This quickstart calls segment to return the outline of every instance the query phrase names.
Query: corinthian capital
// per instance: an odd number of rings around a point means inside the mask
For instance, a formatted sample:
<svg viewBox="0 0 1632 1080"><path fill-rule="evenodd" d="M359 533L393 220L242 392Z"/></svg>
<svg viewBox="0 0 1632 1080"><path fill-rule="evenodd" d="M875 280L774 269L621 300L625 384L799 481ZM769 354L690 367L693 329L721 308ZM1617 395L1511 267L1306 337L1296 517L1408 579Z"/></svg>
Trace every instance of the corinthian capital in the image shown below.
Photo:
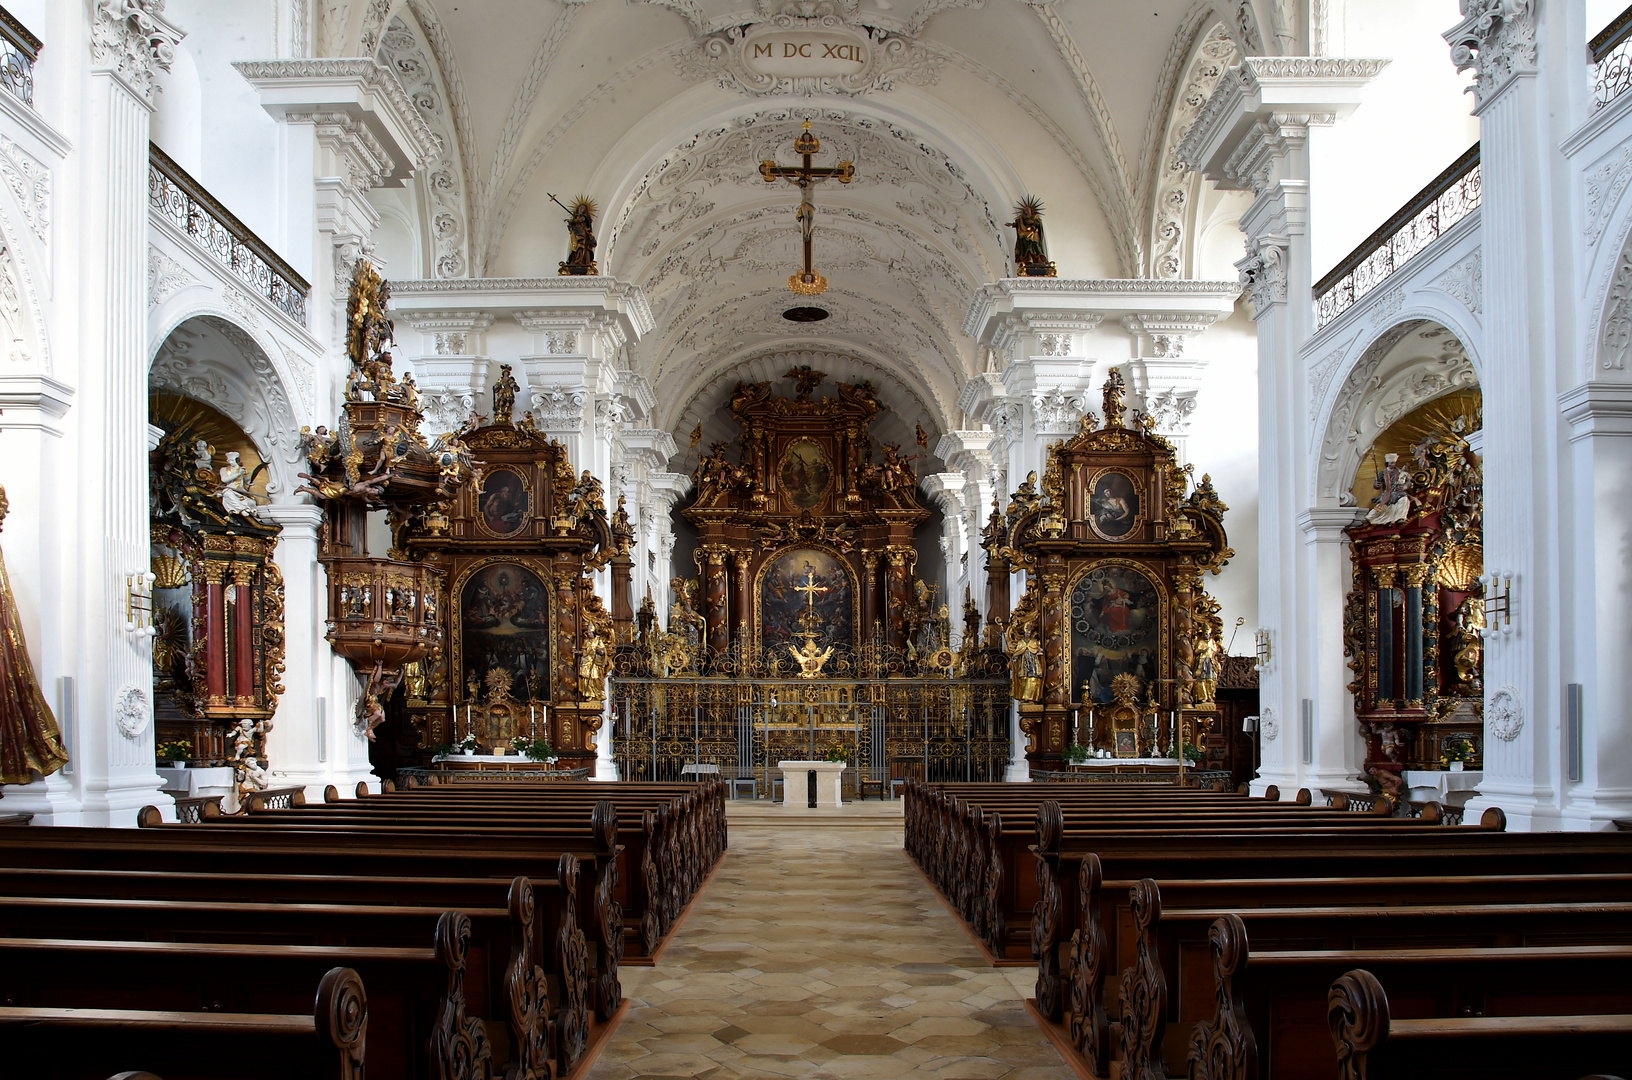
<svg viewBox="0 0 1632 1080"><path fill-rule="evenodd" d="M1461 0L1460 9L1465 18L1443 36L1451 48L1451 58L1458 72L1472 69L1477 79L1469 89L1476 95L1476 112L1516 74L1534 70L1537 62L1536 31L1533 0Z"/></svg>
<svg viewBox="0 0 1632 1080"><path fill-rule="evenodd" d="M92 61L97 68L115 73L145 102L151 106L156 88L154 82L158 70L168 71L174 59L176 46L185 34L162 18L165 0L98 0L92 24Z"/></svg>

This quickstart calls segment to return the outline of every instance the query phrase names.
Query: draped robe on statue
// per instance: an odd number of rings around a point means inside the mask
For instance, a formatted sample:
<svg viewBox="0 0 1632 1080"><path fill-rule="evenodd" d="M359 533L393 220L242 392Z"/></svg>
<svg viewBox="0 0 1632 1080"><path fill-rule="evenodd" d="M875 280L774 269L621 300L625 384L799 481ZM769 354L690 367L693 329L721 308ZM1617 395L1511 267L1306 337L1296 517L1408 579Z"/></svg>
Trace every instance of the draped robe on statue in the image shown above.
<svg viewBox="0 0 1632 1080"><path fill-rule="evenodd" d="M20 617L5 568L3 554L0 554L0 783L25 784L61 769L69 761L54 716L40 689L23 637ZM0 526L8 510L4 490L0 488Z"/></svg>

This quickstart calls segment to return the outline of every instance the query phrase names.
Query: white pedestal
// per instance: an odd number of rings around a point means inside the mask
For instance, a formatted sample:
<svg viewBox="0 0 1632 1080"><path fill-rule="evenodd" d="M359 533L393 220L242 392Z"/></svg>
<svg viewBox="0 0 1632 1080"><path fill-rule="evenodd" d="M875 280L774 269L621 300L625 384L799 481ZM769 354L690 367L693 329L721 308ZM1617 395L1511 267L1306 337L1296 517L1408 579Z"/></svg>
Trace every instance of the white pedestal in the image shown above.
<svg viewBox="0 0 1632 1080"><path fill-rule="evenodd" d="M783 760L777 763L784 776L784 806L796 812L808 809L809 774L814 773L816 778L816 809L837 809L842 806L841 791L842 773L847 766L842 762L798 760Z"/></svg>

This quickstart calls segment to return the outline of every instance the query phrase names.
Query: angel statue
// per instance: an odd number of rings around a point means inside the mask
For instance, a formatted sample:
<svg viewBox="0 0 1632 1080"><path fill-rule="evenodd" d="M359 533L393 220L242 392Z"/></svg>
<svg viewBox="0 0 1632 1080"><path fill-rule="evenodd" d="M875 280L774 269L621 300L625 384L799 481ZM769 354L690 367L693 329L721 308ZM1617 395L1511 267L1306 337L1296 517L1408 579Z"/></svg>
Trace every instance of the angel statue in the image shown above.
<svg viewBox="0 0 1632 1080"><path fill-rule="evenodd" d="M241 463L239 452L227 452L226 463L219 471L221 500L228 514L252 515L258 505L257 499L249 489L250 476Z"/></svg>
<svg viewBox="0 0 1632 1080"><path fill-rule="evenodd" d="M552 194L548 194L551 200L571 215L565 222L568 228L570 245L567 259L559 264L559 275L598 275L598 269L595 259L597 241L593 231L594 219L598 212L596 204L586 196L580 195L569 208Z"/></svg>
<svg viewBox="0 0 1632 1080"><path fill-rule="evenodd" d="M1006 226L1017 230L1014 252L1015 268L1018 276L1056 276L1055 265L1048 259L1041 218L1044 209L1040 201L1033 196L1027 195L1015 208L1016 219Z"/></svg>

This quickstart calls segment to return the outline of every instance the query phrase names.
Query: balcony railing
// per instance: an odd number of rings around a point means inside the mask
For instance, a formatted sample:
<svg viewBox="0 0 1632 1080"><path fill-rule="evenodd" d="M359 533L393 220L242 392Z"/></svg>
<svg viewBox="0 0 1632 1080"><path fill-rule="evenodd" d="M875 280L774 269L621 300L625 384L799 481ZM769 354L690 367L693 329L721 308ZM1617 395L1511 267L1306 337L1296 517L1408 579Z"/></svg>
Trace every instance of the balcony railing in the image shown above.
<svg viewBox="0 0 1632 1080"><path fill-rule="evenodd" d="M5 9L0 6L0 86L31 107L33 103L34 76L32 71L43 44Z"/></svg>
<svg viewBox="0 0 1632 1080"><path fill-rule="evenodd" d="M1481 204L1480 145L1476 143L1314 286L1317 330L1329 324Z"/></svg>
<svg viewBox="0 0 1632 1080"><path fill-rule="evenodd" d="M1632 6L1624 11L1588 43L1593 66L1593 93L1594 111L1601 108L1632 87Z"/></svg>
<svg viewBox="0 0 1632 1080"><path fill-rule="evenodd" d="M250 285L259 295L304 326L310 285L159 148L150 144L150 205L230 271Z"/></svg>

